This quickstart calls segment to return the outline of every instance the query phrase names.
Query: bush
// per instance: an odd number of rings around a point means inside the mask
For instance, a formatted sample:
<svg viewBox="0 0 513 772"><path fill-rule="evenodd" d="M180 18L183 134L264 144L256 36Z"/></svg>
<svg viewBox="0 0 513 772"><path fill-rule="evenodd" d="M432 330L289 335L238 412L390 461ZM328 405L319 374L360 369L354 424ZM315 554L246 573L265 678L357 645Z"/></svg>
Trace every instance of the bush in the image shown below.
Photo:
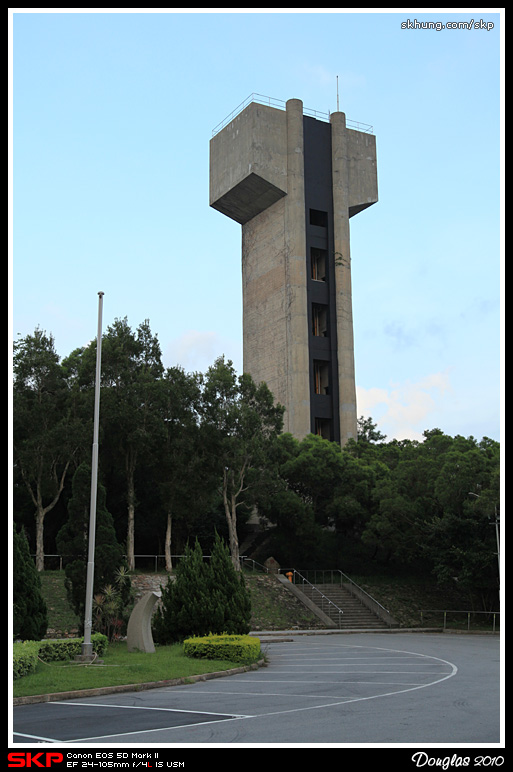
<svg viewBox="0 0 513 772"><path fill-rule="evenodd" d="M37 664L40 642L27 640L22 642L15 642L13 646L13 679L15 680L34 671Z"/></svg>
<svg viewBox="0 0 513 772"><path fill-rule="evenodd" d="M109 641L117 640L126 632L129 619L129 611L132 606L132 595L131 580L127 570L122 566L116 573L114 585L109 584L93 597L93 629L106 635Z"/></svg>
<svg viewBox="0 0 513 772"><path fill-rule="evenodd" d="M84 639L83 638L64 639L43 641L40 643L39 654L40 659L46 662L72 659L76 656L82 654L82 644ZM108 640L106 636L100 633L94 633L91 637L91 642L93 646L93 652L99 657L105 653L108 645Z"/></svg>
<svg viewBox="0 0 513 772"><path fill-rule="evenodd" d="M81 654L83 638L65 639L56 640L15 642L13 646L13 681L35 671L38 659L47 662L71 659ZM105 652L108 645L108 640L106 636L96 632L91 637L94 653L101 657Z"/></svg>
<svg viewBox="0 0 513 772"><path fill-rule="evenodd" d="M241 636L233 635L210 635L205 637L194 637L184 640L183 645L183 650L185 655L191 657L213 659L220 659L238 662L245 661L255 661L258 657L260 653L260 639L246 635Z"/></svg>
<svg viewBox="0 0 513 772"><path fill-rule="evenodd" d="M248 633L250 628L251 608L249 595L241 572L236 572L232 564L228 549L217 534L210 561L205 563L200 545L197 539L194 550L186 547L185 558L178 564L175 581L170 580L165 588L161 588L162 592L162 604L153 617L154 640L158 643L165 644L182 641L187 637L226 633L240 635Z"/></svg>

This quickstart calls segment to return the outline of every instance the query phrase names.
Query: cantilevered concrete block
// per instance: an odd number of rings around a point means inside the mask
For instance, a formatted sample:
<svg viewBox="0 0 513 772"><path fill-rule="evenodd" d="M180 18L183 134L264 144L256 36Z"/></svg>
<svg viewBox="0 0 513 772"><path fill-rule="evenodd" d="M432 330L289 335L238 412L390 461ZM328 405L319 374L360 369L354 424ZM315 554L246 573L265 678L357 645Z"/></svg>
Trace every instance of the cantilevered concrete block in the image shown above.
<svg viewBox="0 0 513 772"><path fill-rule="evenodd" d="M252 103L219 133L212 138L210 145L210 205L242 225L283 197L286 193L287 171L287 146L286 127L283 112L257 103Z"/></svg>
<svg viewBox="0 0 513 772"><path fill-rule="evenodd" d="M134 608L130 617L127 630L127 647L128 651L140 651L150 653L155 651L151 630L151 618L154 606L156 602L161 596L161 592L148 592L138 602Z"/></svg>
<svg viewBox="0 0 513 772"><path fill-rule="evenodd" d="M347 167L349 198L349 217L353 216L378 201L376 139L375 135L347 128Z"/></svg>

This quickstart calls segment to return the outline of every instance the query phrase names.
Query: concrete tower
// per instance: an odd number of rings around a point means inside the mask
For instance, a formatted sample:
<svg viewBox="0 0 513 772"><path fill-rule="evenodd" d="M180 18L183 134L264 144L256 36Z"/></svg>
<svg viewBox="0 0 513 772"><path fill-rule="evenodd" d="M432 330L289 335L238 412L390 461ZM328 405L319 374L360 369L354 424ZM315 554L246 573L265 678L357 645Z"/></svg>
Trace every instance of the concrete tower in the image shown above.
<svg viewBox="0 0 513 772"><path fill-rule="evenodd" d="M286 407L284 429L300 439L311 432L341 443L357 436L351 281L349 218L377 201L376 143L374 134L347 128L344 112L332 113L328 121L303 114L303 102L292 98L282 109L253 101L217 133L210 142L210 205L242 225L243 333L243 369L258 383L265 380L278 402Z"/></svg>

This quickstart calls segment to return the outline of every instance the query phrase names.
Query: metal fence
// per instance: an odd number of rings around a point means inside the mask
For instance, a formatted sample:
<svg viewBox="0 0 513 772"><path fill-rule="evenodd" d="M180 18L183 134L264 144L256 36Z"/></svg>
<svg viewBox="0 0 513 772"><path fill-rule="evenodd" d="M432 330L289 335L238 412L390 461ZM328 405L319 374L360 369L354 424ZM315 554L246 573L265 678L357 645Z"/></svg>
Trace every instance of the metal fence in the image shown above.
<svg viewBox="0 0 513 772"><path fill-rule="evenodd" d="M496 611L489 611L446 610L428 609L420 610L421 625L428 623L428 615L434 615L435 620L443 617L443 629L461 629L466 626L467 631L478 626L483 627L483 622L491 626L491 630L495 633L500 626L499 623L500 612ZM461 622L458 625L458 619L454 615L460 615ZM479 617L477 615L483 615L488 618ZM434 616L430 616L430 621L433 617Z"/></svg>
<svg viewBox="0 0 513 772"><path fill-rule="evenodd" d="M273 98L256 93L252 93L242 102L211 131L213 137L218 133L226 126L250 104L254 102L268 106L284 110L286 107L286 101ZM346 127L367 133L373 133L373 126L365 123L350 120L346 120ZM303 107L303 113L308 116L328 122L330 121L330 113Z"/></svg>
<svg viewBox="0 0 513 772"><path fill-rule="evenodd" d="M157 573L166 571L165 564L165 555L155 554L135 554L135 571L149 571ZM44 554L44 570L63 570L67 561L73 559L73 556L69 556L56 554ZM253 570L268 570L263 566L257 569L255 561L250 561L244 556L240 556L241 565L250 567ZM171 555L172 566L175 567L180 560L186 556L183 555ZM211 555L203 555L204 559L208 560ZM32 554L34 560L36 556Z"/></svg>

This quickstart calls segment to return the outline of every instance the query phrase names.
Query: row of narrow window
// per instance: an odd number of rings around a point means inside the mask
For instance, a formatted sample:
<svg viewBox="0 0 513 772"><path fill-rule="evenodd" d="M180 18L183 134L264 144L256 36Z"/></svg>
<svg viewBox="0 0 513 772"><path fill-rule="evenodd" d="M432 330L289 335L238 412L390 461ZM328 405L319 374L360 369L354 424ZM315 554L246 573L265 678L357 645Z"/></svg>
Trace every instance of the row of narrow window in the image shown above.
<svg viewBox="0 0 513 772"><path fill-rule="evenodd" d="M313 281L327 282L327 251L313 246L310 251L310 276ZM321 395L330 395L329 362L318 360L314 360L313 366L314 370L314 393ZM312 304L312 334L317 337L329 337L328 318L328 305ZM332 424L331 419L315 417L314 430L316 434L328 440L332 440ZM328 224L328 217L327 212L311 209L309 213L310 225L327 228Z"/></svg>

